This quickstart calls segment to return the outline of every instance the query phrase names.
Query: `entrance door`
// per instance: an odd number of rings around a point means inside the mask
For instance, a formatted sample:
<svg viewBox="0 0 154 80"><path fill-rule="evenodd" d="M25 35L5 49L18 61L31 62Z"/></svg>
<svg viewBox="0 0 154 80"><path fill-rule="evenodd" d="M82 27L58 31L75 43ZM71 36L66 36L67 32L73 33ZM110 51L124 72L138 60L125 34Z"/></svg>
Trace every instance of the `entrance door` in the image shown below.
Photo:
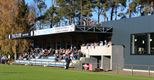
<svg viewBox="0 0 154 80"><path fill-rule="evenodd" d="M101 66L101 56L91 56L89 57L95 59L95 61L92 61L93 65L95 65L95 68L100 68Z"/></svg>
<svg viewBox="0 0 154 80"><path fill-rule="evenodd" d="M110 70L110 66L111 58L110 56L103 56L103 70L107 71Z"/></svg>

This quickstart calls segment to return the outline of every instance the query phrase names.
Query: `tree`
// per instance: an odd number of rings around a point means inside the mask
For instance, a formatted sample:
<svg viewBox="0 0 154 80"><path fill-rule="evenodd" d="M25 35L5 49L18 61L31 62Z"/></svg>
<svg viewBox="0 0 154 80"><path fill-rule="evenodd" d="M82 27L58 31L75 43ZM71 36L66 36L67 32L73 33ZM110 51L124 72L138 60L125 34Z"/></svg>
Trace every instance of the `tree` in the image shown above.
<svg viewBox="0 0 154 80"><path fill-rule="evenodd" d="M154 8L153 4L153 0L131 0L133 1L129 3L128 8L126 13L121 13L118 15L123 17L121 18L128 18L126 17L128 14L129 18L131 18L133 13L141 14L137 16L140 16L149 15L153 14L154 10L153 8Z"/></svg>
<svg viewBox="0 0 154 80"><path fill-rule="evenodd" d="M79 17L80 25L83 25L82 22L83 24L83 20L91 19L90 18L92 15L93 2L92 4L93 0L81 0L77 2L80 4L79 9Z"/></svg>
<svg viewBox="0 0 154 80"><path fill-rule="evenodd" d="M104 22L106 20L107 21L108 20L106 14L107 9L108 11L108 6L109 8L107 1L109 0L95 0L97 1L93 1L94 9L95 12L97 12L97 14L98 20L97 18L98 22L96 23L100 24L100 16L103 15L104 17ZM97 8L97 11L95 11L96 10Z"/></svg>
<svg viewBox="0 0 154 80"><path fill-rule="evenodd" d="M60 15L62 20L68 19L66 20L68 20L68 24L72 24L73 23L73 19L75 15L75 8L74 3L75 5L75 0L57 0L57 4L59 7L58 6L58 11L59 17Z"/></svg>
<svg viewBox="0 0 154 80"><path fill-rule="evenodd" d="M58 13L58 11L57 6L56 8L53 4L45 13L44 15L45 19L45 20L49 20L51 23L50 27L52 27L59 22L61 17Z"/></svg>
<svg viewBox="0 0 154 80"><path fill-rule="evenodd" d="M109 9L110 7L111 9L111 13L110 18L111 22L113 20L113 16L116 16L113 14L116 14L117 17L117 11L118 7L121 7L119 5L127 6L126 5L126 1L128 0L108 0ZM115 13L115 12L116 12L116 13Z"/></svg>
<svg viewBox="0 0 154 80"><path fill-rule="evenodd" d="M83 22L81 21L85 18L83 17L88 17L92 16L92 15L91 11L92 13L91 7L92 5L90 1L88 0L57 0L58 12L58 13L61 17L61 20L66 21L64 20L68 21L68 24L72 24L73 22L73 24L78 23L76 24L80 23L79 24Z"/></svg>
<svg viewBox="0 0 154 80"><path fill-rule="evenodd" d="M30 27L28 23L29 23L30 16L29 18L28 15L29 17L29 12L27 6L24 1L25 0L0 0L0 14L1 12L0 19L0 32L1 30L0 35L0 49L1 49L3 53L8 54L12 53L16 53L18 49L18 53L21 53L26 50L29 44L29 41L24 39L22 41L21 39L15 40L8 39L7 35L14 33L27 31L29 28Z"/></svg>
<svg viewBox="0 0 154 80"><path fill-rule="evenodd" d="M141 16L148 15L150 15L154 13L154 0L136 0L132 1L135 2L139 5L140 5L139 9L140 7L140 12Z"/></svg>
<svg viewBox="0 0 154 80"><path fill-rule="evenodd" d="M46 5L44 0L34 0L34 1L37 5L38 10L39 8L40 14L39 16L42 16L43 15L43 11L46 9L47 5Z"/></svg>

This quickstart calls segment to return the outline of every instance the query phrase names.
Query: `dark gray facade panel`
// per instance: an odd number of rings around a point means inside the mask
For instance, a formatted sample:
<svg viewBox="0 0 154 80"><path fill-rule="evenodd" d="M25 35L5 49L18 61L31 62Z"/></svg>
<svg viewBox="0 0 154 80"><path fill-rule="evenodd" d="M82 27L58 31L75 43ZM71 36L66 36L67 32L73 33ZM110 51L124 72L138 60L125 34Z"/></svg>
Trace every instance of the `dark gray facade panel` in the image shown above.
<svg viewBox="0 0 154 80"><path fill-rule="evenodd" d="M106 22L108 23L102 23L106 26L109 26L113 27L112 43L115 44L121 45L125 45L124 52L124 64L131 64L146 65L152 65L150 64L154 65L154 55L131 55L130 51L131 45L131 39L130 41L131 37L130 38L131 34L138 33L145 33L154 32L154 15L149 16L139 17L138 17L130 19L124 19L116 21Z"/></svg>
<svg viewBox="0 0 154 80"><path fill-rule="evenodd" d="M123 49L124 47L121 45L113 45L112 50L113 51L112 54L112 70L121 69L123 69L124 65L124 63L123 60L124 62Z"/></svg>

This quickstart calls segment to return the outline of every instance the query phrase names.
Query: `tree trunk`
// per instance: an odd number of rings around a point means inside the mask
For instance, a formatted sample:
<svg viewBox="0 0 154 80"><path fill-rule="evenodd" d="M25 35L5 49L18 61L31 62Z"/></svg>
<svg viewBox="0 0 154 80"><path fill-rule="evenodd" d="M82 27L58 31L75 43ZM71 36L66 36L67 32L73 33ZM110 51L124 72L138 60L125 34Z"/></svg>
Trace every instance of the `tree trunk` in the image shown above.
<svg viewBox="0 0 154 80"><path fill-rule="evenodd" d="M103 16L104 16L104 22L107 21L108 21L108 18L105 12Z"/></svg>
<svg viewBox="0 0 154 80"><path fill-rule="evenodd" d="M117 15L118 15L117 11L117 7L114 9L116 9L115 14L115 20L117 20Z"/></svg>
<svg viewBox="0 0 154 80"><path fill-rule="evenodd" d="M98 25L100 22L100 16L101 14L100 9L98 9Z"/></svg>
<svg viewBox="0 0 154 80"><path fill-rule="evenodd" d="M100 22L100 17L101 13L100 8L100 1L98 1L98 25Z"/></svg>
<svg viewBox="0 0 154 80"><path fill-rule="evenodd" d="M129 10L129 18L133 17L132 16L132 12L133 11Z"/></svg>
<svg viewBox="0 0 154 80"><path fill-rule="evenodd" d="M111 15L110 19L112 22L113 18L114 10L115 6L112 6Z"/></svg>
<svg viewBox="0 0 154 80"><path fill-rule="evenodd" d="M80 0L80 25L82 25L82 0Z"/></svg>
<svg viewBox="0 0 154 80"><path fill-rule="evenodd" d="M54 27L53 26L53 14L52 16L50 28Z"/></svg>
<svg viewBox="0 0 154 80"><path fill-rule="evenodd" d="M69 25L71 25L72 21L71 17L69 15Z"/></svg>

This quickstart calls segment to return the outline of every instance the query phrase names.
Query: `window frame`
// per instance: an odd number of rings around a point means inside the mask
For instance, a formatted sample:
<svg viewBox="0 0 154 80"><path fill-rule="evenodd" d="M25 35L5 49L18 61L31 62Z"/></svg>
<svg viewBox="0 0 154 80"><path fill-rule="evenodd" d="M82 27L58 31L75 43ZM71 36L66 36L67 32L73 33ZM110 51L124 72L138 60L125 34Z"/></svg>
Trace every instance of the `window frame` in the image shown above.
<svg viewBox="0 0 154 80"><path fill-rule="evenodd" d="M150 44L151 34L153 33L154 34L152 31L151 33L136 33L130 34L130 54L133 55L154 55L154 53L151 52L151 42ZM140 35L145 34L147 39L146 38L147 41L145 45L148 45L146 46L147 48L147 52L142 54L139 54L139 53L135 51L135 40L133 43L134 38L133 40L133 34L135 39L135 35L139 35L142 34ZM134 50L134 54L133 52ZM149 48L149 46L150 46L150 47Z"/></svg>

